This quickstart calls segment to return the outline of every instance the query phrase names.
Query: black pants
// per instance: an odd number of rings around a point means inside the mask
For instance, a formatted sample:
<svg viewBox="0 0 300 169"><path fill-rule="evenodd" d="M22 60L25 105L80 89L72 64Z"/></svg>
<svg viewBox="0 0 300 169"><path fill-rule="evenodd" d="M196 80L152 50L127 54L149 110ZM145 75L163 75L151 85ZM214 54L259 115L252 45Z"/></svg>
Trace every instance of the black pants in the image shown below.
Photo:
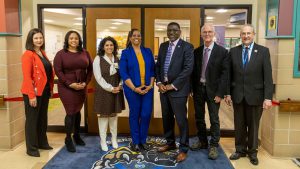
<svg viewBox="0 0 300 169"><path fill-rule="evenodd" d="M175 118L179 129L180 133L180 144L179 148L180 152L187 152L189 148L189 132L188 128L187 111L186 102L187 104L187 97L172 97L167 93L162 94L162 92L160 95L162 112L164 135L167 141L167 144L172 145L170 144L175 144L175 134L174 132L175 122Z"/></svg>
<svg viewBox="0 0 300 169"><path fill-rule="evenodd" d="M262 113L263 110L262 105L258 105L253 106L249 105L248 104L244 98L241 103L234 103L233 105L234 111L234 115L235 137L235 143L236 151L240 153L247 153L250 155L255 155L257 154L258 144L258 135L259 123Z"/></svg>
<svg viewBox="0 0 300 169"><path fill-rule="evenodd" d="M49 145L46 133L47 129L48 121L48 107L50 94L49 90L44 90L42 96L37 96L37 106L35 107L31 107L29 103L29 99L28 95L23 95L24 102L25 108L25 114L26 118L25 123L25 133L26 147L28 152L30 152L37 151L39 147L44 147Z"/></svg>
<svg viewBox="0 0 300 169"><path fill-rule="evenodd" d="M219 114L218 116L219 111L220 103L215 103L214 99L209 99L207 95L206 88L204 85L198 85L196 89L193 94L195 111L195 117L197 129L198 130L197 134L199 138L199 141L208 143L207 136L205 118L205 101L207 104L208 108L208 112L210 120L211 127L210 128L211 138L210 142L210 146L214 146L217 147L220 139L220 129Z"/></svg>

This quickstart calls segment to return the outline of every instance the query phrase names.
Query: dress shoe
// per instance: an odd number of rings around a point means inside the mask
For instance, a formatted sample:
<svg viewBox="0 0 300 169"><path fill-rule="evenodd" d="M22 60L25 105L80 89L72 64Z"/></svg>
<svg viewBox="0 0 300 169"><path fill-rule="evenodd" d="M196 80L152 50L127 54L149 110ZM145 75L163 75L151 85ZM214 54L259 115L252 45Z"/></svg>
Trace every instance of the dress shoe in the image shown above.
<svg viewBox="0 0 300 169"><path fill-rule="evenodd" d="M202 149L207 149L208 148L208 144L209 143L200 141L198 142L197 142L192 145L191 145L190 149L193 151L194 151Z"/></svg>
<svg viewBox="0 0 300 169"><path fill-rule="evenodd" d="M212 146L212 147L209 148L208 158L213 160L217 159L218 155L218 152L217 147Z"/></svg>
<svg viewBox="0 0 300 169"><path fill-rule="evenodd" d="M138 144L136 144L130 143L130 149L135 152L140 152L140 148Z"/></svg>
<svg viewBox="0 0 300 169"><path fill-rule="evenodd" d="M66 138L65 141L65 143L67 151L72 152L76 152L76 149L73 142L71 138Z"/></svg>
<svg viewBox="0 0 300 169"><path fill-rule="evenodd" d="M187 153L181 152L177 155L176 160L176 162L179 163L183 161L187 158Z"/></svg>
<svg viewBox="0 0 300 169"><path fill-rule="evenodd" d="M81 138L79 134L74 134L73 136L74 142L75 140L76 145L85 146L86 144L85 143Z"/></svg>
<svg viewBox="0 0 300 169"><path fill-rule="evenodd" d="M47 146L39 146L39 149L46 150L52 150L54 148L49 145L45 145Z"/></svg>
<svg viewBox="0 0 300 169"><path fill-rule="evenodd" d="M157 149L158 152L166 152L167 151L176 149L176 145L175 144L171 144L171 145L166 144L162 146Z"/></svg>
<svg viewBox="0 0 300 169"><path fill-rule="evenodd" d="M258 165L259 163L258 158L255 156L249 156L250 162L254 165Z"/></svg>
<svg viewBox="0 0 300 169"><path fill-rule="evenodd" d="M232 154L231 155L229 158L231 160L237 160L242 157L246 157L246 154L244 153L240 153L236 152Z"/></svg>
<svg viewBox="0 0 300 169"><path fill-rule="evenodd" d="M29 156L36 157L40 157L40 155L39 151L27 151L27 153Z"/></svg>
<svg viewBox="0 0 300 169"><path fill-rule="evenodd" d="M147 151L148 151L152 148L150 146L145 143L144 144L140 144L141 149Z"/></svg>

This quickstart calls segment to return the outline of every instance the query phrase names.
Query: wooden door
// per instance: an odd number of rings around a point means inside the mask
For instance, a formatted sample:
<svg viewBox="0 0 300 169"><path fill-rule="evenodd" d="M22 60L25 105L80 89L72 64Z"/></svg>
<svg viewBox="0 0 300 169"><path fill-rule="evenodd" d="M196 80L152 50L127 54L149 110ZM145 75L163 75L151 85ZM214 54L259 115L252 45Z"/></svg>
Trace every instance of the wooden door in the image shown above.
<svg viewBox="0 0 300 169"><path fill-rule="evenodd" d="M151 48L152 52L157 51L156 45L157 46L162 42L168 40L166 30L165 34L160 37L154 34L162 34L155 31L161 30L165 29L157 26L158 24L162 23L162 24L174 21L175 22L182 23L186 24L189 23L189 30L183 38L183 32L181 39L188 41L194 45L194 47L198 47L200 43L200 8L145 8L145 27L145 33L144 38L145 46ZM157 87L155 87L154 102L154 112L151 121L149 130L149 134L163 134L163 128L162 123L160 103L159 94L157 91ZM194 135L196 132L194 113L194 108L192 99L190 96L188 103L188 112L189 128L190 134ZM176 126L176 133L178 133L178 130ZM164 28L167 29L167 23ZM158 45L157 42L157 41L161 42ZM183 30L183 27L180 28Z"/></svg>
<svg viewBox="0 0 300 169"><path fill-rule="evenodd" d="M99 40L97 32L97 19L104 21L105 19L118 20L122 19L126 19L130 20L131 28L135 28L140 29L141 27L141 8L87 8L86 12L87 24L86 32L87 38L87 49L93 59L96 55L96 46L98 40ZM94 95L89 93L87 100L87 104L88 118L87 116L88 124L88 133L98 133L98 128L97 115L93 112L94 100ZM119 116L118 125L118 133L129 133L130 129L129 130L128 115L128 105L126 110ZM95 88L95 81L94 77L92 81L89 85L89 88ZM110 26L113 27L113 25ZM121 39L122 41L122 36Z"/></svg>

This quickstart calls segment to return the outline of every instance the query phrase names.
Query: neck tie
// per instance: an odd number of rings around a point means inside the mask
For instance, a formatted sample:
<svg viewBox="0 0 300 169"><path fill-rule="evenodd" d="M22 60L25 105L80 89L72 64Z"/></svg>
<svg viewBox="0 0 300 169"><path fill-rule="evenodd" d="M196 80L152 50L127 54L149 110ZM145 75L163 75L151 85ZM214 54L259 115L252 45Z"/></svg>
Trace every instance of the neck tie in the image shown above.
<svg viewBox="0 0 300 169"><path fill-rule="evenodd" d="M167 53L164 64L164 76L167 77L167 75L171 59L172 53L172 47L175 45L171 42L169 45Z"/></svg>
<svg viewBox="0 0 300 169"><path fill-rule="evenodd" d="M248 49L250 48L246 47L245 48L245 49L243 57L243 67L244 69L247 65L248 61Z"/></svg>
<svg viewBox="0 0 300 169"><path fill-rule="evenodd" d="M205 48L203 58L202 67L201 74L201 78L204 82L205 80L205 74L208 61L208 54L210 50L209 48Z"/></svg>

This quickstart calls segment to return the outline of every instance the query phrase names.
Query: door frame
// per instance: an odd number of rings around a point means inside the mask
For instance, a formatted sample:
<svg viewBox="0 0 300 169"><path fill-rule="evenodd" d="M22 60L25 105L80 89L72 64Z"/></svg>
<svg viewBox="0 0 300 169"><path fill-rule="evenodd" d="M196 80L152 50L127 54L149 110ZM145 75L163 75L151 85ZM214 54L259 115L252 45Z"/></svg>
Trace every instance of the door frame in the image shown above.
<svg viewBox="0 0 300 169"><path fill-rule="evenodd" d="M250 25L252 22L252 4L247 4L215 5L201 5L197 4L185 5L166 5L144 4L116 4L118 5L112 4L37 4L37 10L38 28L44 30L43 25L43 9L46 8L82 8L82 18L83 16L82 24L83 36L82 34L83 42L83 47L86 48L86 8L90 7L97 8L116 8L120 7L127 8L141 8L141 28L142 38L145 39L145 22L143 18L145 17L145 8L200 8L201 13L200 16L201 21L200 22L200 27L202 27L204 23L205 9L218 9L222 8L233 9L247 9L247 21ZM65 132L64 126L56 125L48 126L48 131L59 132ZM221 129L221 137L234 137L234 130L226 129ZM85 110L84 114L85 118L85 126L80 130L87 133L88 129L87 114L88 106L85 102ZM202 38L200 38L200 44L202 44Z"/></svg>

